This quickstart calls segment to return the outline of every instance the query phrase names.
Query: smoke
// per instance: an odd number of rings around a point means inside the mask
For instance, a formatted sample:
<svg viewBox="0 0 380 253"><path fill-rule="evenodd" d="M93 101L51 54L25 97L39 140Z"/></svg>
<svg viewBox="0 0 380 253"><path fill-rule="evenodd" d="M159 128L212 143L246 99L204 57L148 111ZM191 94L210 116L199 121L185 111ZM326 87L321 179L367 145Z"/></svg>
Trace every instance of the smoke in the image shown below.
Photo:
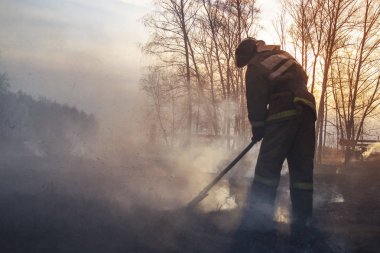
<svg viewBox="0 0 380 253"><path fill-rule="evenodd" d="M181 147L170 150L165 150L165 152L160 154L160 159L163 159L165 167L160 167L157 171L165 172L165 176L169 179L164 182L162 180L160 184L157 180L153 186L154 192L162 198L160 204L162 206L155 206L159 208L174 209L185 205L201 191L230 161L237 151L228 150L220 141L216 141L207 145L193 143L193 145L186 147ZM209 195L200 205L201 209L206 212L218 210L229 209L236 207L235 197L231 194L227 175L223 180L210 191ZM243 169L250 169L250 166ZM235 171L240 168L234 168Z"/></svg>
<svg viewBox="0 0 380 253"><path fill-rule="evenodd" d="M23 166L29 163L30 171L39 170L50 175L47 168L51 166L58 176L51 180L57 192L65 192L79 196L96 197L90 192L95 192L99 195L126 209L141 205L160 210L175 209L184 206L204 188L216 175L241 150L228 150L225 141L217 140L206 143L194 139L192 146L177 146L171 147L157 142L153 144L149 137L149 120L144 118L148 109L146 98L143 94L133 94L133 101L124 113L116 111L107 117L95 117L74 107L60 104L45 98L37 99L25 93L6 90L1 93L2 112L1 136L6 137L0 145L3 151L1 157L4 161L16 155ZM237 204L226 177L211 193L201 206L205 211L230 209L235 208ZM245 176L254 165L251 161L254 156L250 155L250 162L241 161L234 169L235 177ZM88 186L88 180L100 180L94 189ZM33 189L40 187L46 180L36 179ZM34 192L29 189L24 189L28 192Z"/></svg>
<svg viewBox="0 0 380 253"><path fill-rule="evenodd" d="M367 149L368 150L363 153L363 157L364 159L368 159L371 155L374 155L380 153L380 143L374 143L370 145L369 145Z"/></svg>
<svg viewBox="0 0 380 253"><path fill-rule="evenodd" d="M41 158L46 156L46 153L41 146L39 142L30 140L26 140L28 141L24 141L24 145L26 149L32 153L34 155Z"/></svg>
<svg viewBox="0 0 380 253"><path fill-rule="evenodd" d="M192 137L192 145L185 146L175 143L171 146L158 142L152 143L149 135L150 119L145 118L147 107L146 99L142 94L134 95L133 102L124 113L116 111L107 117L95 117L79 109L44 99L36 99L28 95L10 92L6 97L10 100L6 116L9 120L3 125L4 135L9 139L3 143L5 147L13 146L12 151L0 154L2 197L5 203L14 201L9 210L0 210L4 217L16 222L30 216L36 219L24 223L29 227L60 227L64 225L85 234L99 226L98 222L111 223L111 227L119 224L139 231L143 234L150 230L140 223L149 214L151 218L159 220L160 211L173 211L183 207L191 200L242 150L247 143L235 144L235 149L227 149L227 140L199 140ZM259 147L257 144L211 191L199 206L204 213L237 211L245 204L247 191L252 180ZM217 221L221 227L225 226L231 228L237 224L239 216L234 216L230 221ZM279 221L285 222L287 209L282 204L276 216ZM159 226L170 226L179 220L173 217L173 221L164 220ZM86 231L78 225L84 219ZM174 244L176 240L174 236L167 241ZM31 210L29 214L22 210ZM17 159L12 159L17 152ZM233 114L226 113L227 118ZM124 231L117 231L120 235ZM123 220L128 220L124 225Z"/></svg>

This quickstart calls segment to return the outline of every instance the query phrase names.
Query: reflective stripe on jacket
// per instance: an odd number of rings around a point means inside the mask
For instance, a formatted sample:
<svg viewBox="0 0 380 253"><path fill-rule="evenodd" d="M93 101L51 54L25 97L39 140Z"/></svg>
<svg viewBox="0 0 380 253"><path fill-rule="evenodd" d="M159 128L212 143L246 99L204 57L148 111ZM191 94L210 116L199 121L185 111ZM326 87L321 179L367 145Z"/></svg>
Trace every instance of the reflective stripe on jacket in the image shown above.
<svg viewBox="0 0 380 253"><path fill-rule="evenodd" d="M310 109L313 112L315 120L316 118L316 109L315 100L312 94L304 92L306 96L310 97L309 98L305 98L305 96L302 96L301 92L297 91L296 94L292 93L289 93L289 96L291 96L294 107L294 109L290 109L286 110L277 109L276 111L280 111L278 112L268 114L270 115L266 118L266 122L271 123L269 122L277 121L285 119L296 116L303 111L297 106L299 105L303 105ZM301 96L296 96L297 92ZM272 106L274 102L272 102Z"/></svg>

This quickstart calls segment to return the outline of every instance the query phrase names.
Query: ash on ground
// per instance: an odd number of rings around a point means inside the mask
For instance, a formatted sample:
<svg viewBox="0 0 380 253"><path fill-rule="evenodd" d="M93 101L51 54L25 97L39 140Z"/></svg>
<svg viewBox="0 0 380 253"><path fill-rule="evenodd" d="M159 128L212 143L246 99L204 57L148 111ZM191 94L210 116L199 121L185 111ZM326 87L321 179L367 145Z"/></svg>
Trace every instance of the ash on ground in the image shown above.
<svg viewBox="0 0 380 253"><path fill-rule="evenodd" d="M249 182L244 180L233 189L225 187L228 183L223 181L212 197L220 201L218 208L190 212L182 208L191 198L193 193L182 192L182 188L186 189L189 179L158 169L167 165L158 159L138 157L138 154L123 161L123 166L101 162L95 159L35 156L14 158L2 157L0 165L0 252L26 252L30 253L57 252L113 252L134 252L138 253L153 252L229 252L233 242L240 216L239 200L239 191L244 192ZM375 164L354 165L337 173L335 167L316 168L315 175L314 230L305 241L302 235L297 242L289 238L289 206L287 176L284 175L278 193L278 208L276 213L277 229L275 233L252 236L252 242L247 252L287 252L291 253L300 252L380 252L380 200L378 196L380 184L380 172ZM155 164L159 173L153 168L146 170L140 169L149 164ZM181 198L164 198L170 194ZM168 187L157 188L160 184ZM145 181L138 180L145 177Z"/></svg>

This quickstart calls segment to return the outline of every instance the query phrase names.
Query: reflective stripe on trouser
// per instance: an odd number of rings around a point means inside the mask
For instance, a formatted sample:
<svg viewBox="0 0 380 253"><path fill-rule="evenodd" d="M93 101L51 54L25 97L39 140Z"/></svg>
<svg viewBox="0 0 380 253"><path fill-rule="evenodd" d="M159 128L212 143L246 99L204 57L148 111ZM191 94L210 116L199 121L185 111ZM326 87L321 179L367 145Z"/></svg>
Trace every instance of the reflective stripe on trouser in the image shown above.
<svg viewBox="0 0 380 253"><path fill-rule="evenodd" d="M312 207L313 162L315 141L314 116L311 110L302 109L296 116L283 121L275 122L266 125L265 134L261 146L256 166L254 184L260 184L276 188L280 179L280 174L284 160L287 159L289 168L289 176L291 192L293 193L292 201L293 211L293 216L299 216L300 212L310 219ZM296 192L303 192L299 194Z"/></svg>
<svg viewBox="0 0 380 253"><path fill-rule="evenodd" d="M254 178L254 182L259 183L265 185L269 187L273 187L277 188L279 181L279 179L266 178L257 174L256 174Z"/></svg>
<svg viewBox="0 0 380 253"><path fill-rule="evenodd" d="M290 186L291 189L300 190L313 190L313 183L311 182L293 182Z"/></svg>

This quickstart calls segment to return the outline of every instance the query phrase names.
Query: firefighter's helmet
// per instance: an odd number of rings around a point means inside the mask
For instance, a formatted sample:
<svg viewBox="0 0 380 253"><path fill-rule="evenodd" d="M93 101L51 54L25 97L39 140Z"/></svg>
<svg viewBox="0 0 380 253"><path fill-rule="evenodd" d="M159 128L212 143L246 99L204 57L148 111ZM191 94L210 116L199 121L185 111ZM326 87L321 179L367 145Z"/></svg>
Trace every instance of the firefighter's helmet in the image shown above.
<svg viewBox="0 0 380 253"><path fill-rule="evenodd" d="M254 38L249 37L243 40L242 40L238 46L235 51L235 56L236 66L239 68L246 66L257 51L257 44L261 43L264 41L254 39Z"/></svg>

